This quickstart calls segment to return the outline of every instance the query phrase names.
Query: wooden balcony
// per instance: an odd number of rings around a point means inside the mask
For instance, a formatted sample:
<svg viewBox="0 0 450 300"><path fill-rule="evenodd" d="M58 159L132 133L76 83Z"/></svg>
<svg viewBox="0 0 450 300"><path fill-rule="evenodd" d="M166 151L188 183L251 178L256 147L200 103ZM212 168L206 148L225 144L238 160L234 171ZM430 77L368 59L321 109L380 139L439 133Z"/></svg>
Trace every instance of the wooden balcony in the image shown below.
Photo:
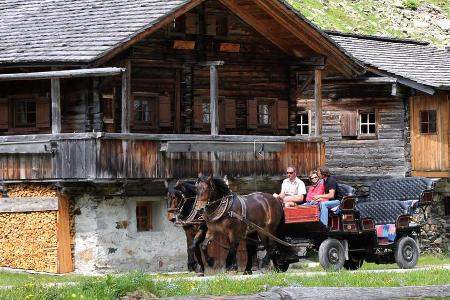
<svg viewBox="0 0 450 300"><path fill-rule="evenodd" d="M0 137L0 163L2 167L0 178L3 182L32 181L93 181L137 179L196 178L199 173L231 176L235 177L256 176L275 176L282 175L287 165L295 165L299 170L300 176L306 176L309 171L325 163L325 151L323 142L319 139L308 139L283 136L225 136L179 135L124 134L104 133L81 133L79 134L49 134L22 136L8 136Z"/></svg>

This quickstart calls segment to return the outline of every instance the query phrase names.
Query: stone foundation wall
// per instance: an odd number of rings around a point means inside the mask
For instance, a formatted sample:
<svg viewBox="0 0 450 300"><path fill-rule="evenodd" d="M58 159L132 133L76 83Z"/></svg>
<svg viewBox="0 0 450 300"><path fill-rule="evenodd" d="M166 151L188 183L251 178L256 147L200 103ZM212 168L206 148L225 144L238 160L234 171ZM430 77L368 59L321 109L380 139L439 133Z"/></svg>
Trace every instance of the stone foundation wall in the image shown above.
<svg viewBox="0 0 450 300"><path fill-rule="evenodd" d="M166 205L164 197L96 197L89 195L85 195L75 198L74 206L75 238L74 236L75 272L87 273L121 272L135 270L150 272L181 271L187 269L186 238L182 229L175 226L166 219ZM144 232L137 232L136 225L136 201L152 201L152 216L153 230Z"/></svg>

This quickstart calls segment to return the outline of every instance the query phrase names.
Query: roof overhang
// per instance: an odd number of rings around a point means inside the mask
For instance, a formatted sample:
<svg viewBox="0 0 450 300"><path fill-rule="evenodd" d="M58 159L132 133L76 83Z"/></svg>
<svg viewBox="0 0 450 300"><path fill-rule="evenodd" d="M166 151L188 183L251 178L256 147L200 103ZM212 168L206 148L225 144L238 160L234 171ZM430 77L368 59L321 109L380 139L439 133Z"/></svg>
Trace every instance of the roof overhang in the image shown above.
<svg viewBox="0 0 450 300"><path fill-rule="evenodd" d="M402 77L392 73L385 71L379 69L374 67L368 67L368 71L381 76L387 76L396 78L398 83L407 86L425 93L430 95L434 95L436 92L437 88L422 84L419 83L410 79Z"/></svg>

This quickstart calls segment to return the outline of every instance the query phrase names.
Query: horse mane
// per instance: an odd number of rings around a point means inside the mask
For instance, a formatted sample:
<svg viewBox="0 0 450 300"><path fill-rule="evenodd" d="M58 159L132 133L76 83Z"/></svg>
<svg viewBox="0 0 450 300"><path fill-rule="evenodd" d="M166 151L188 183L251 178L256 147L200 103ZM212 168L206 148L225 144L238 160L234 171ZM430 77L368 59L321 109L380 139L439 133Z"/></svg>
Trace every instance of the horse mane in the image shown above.
<svg viewBox="0 0 450 300"><path fill-rule="evenodd" d="M212 180L213 185L216 190L220 196L221 197L223 197L231 193L231 191L229 187L222 177L213 177ZM209 177L207 176L203 176L197 181L201 182L205 182L209 180Z"/></svg>
<svg viewBox="0 0 450 300"><path fill-rule="evenodd" d="M196 189L195 182L191 181L178 181L174 187L175 190L181 192L186 198L195 197L196 193Z"/></svg>

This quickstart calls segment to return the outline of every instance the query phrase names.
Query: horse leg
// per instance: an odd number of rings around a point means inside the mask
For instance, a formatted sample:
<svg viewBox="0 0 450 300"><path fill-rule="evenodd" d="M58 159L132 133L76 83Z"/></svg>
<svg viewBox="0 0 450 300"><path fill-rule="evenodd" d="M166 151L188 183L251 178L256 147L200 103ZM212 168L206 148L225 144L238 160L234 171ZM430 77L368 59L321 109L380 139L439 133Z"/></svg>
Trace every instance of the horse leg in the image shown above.
<svg viewBox="0 0 450 300"><path fill-rule="evenodd" d="M205 240L207 228L204 228L200 227L196 234L190 247L191 251L195 254L195 257L200 268L199 273L199 275L204 274L204 265L201 253L200 244ZM206 252L205 259L207 258L207 254Z"/></svg>
<svg viewBox="0 0 450 300"><path fill-rule="evenodd" d="M260 236L260 237L263 242L264 246L266 250L266 254L262 260L261 263L261 268L265 268L269 265L270 261L270 260L275 249L275 242L265 236L263 237Z"/></svg>
<svg viewBox="0 0 450 300"><path fill-rule="evenodd" d="M194 256L194 252L190 245L192 244L193 239L194 235L192 231L192 227L183 227L183 228L185 232L187 243L187 249L188 261L187 266L189 271L195 271L196 267L196 262Z"/></svg>
<svg viewBox="0 0 450 300"><path fill-rule="evenodd" d="M214 238L213 234L208 230L206 233L206 236L204 240L201 245L202 245L201 248L206 261L209 267L213 267L215 262L213 257L210 257L208 254L208 246L209 244Z"/></svg>
<svg viewBox="0 0 450 300"><path fill-rule="evenodd" d="M257 244L251 239L257 239L257 235L256 234L252 234L248 236L247 237L246 241L247 257L247 261L245 270L243 274L244 275L250 275L252 274L253 260L257 253Z"/></svg>
<svg viewBox="0 0 450 300"><path fill-rule="evenodd" d="M226 260L226 270L230 271L234 271L238 270L237 260L236 255L237 257L237 251L241 237L242 235L238 234L235 229L234 231L230 231L228 238L230 242L229 247L229 251Z"/></svg>

